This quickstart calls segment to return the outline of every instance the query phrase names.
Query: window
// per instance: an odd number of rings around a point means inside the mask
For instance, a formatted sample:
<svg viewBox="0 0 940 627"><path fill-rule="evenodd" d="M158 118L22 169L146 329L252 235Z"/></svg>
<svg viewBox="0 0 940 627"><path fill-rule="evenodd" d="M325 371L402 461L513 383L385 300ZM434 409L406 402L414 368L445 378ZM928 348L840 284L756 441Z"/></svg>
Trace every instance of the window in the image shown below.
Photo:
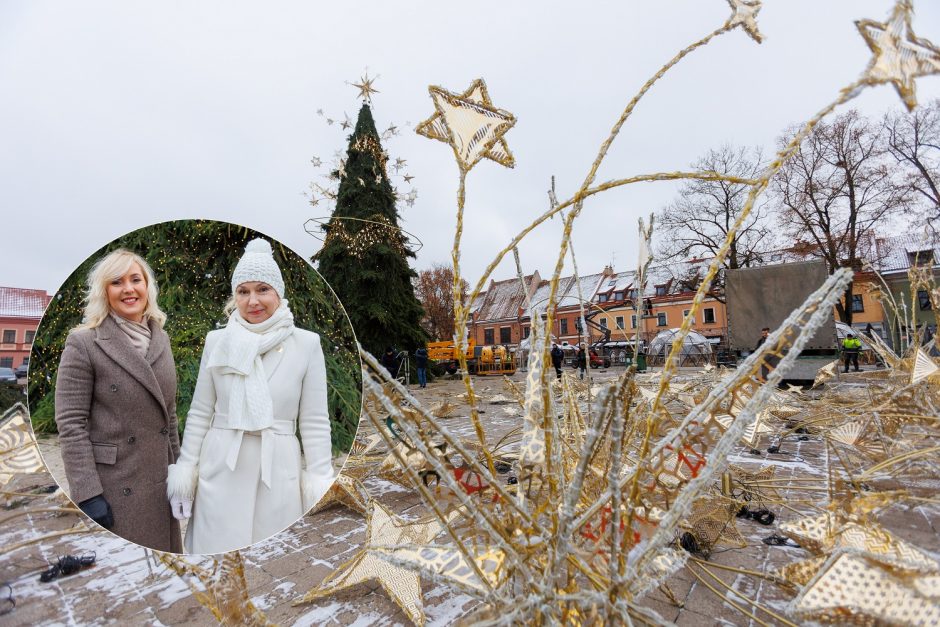
<svg viewBox="0 0 940 627"><path fill-rule="evenodd" d="M913 266L928 266L933 265L934 261L933 249L926 249L924 250L916 251L908 253L910 264Z"/></svg>
<svg viewBox="0 0 940 627"><path fill-rule="evenodd" d="M667 293L667 287L666 285L662 285L660 286L656 286L655 291L655 295L658 296L665 296Z"/></svg>
<svg viewBox="0 0 940 627"><path fill-rule="evenodd" d="M863 295L859 294L853 294L852 301L852 312L864 312L864 308Z"/></svg>
<svg viewBox="0 0 940 627"><path fill-rule="evenodd" d="M523 339L528 338L530 333L530 327L526 326L522 327L522 335Z"/></svg>
<svg viewBox="0 0 940 627"><path fill-rule="evenodd" d="M918 290L917 295L918 304L921 311L928 311L932 309L932 307L928 292L925 290Z"/></svg>
<svg viewBox="0 0 940 627"><path fill-rule="evenodd" d="M628 291L628 297L633 300L636 300L638 297L638 290L637 288L633 288Z"/></svg>
<svg viewBox="0 0 940 627"><path fill-rule="evenodd" d="M494 328L484 329L484 345L490 345L494 344Z"/></svg>
<svg viewBox="0 0 940 627"><path fill-rule="evenodd" d="M602 318L601 320L600 318L600 325L603 329L607 329L608 327L608 321L606 318Z"/></svg>
<svg viewBox="0 0 940 627"><path fill-rule="evenodd" d="M622 291L615 291L613 294L613 300L618 301L623 300L624 298L624 292Z"/></svg>
<svg viewBox="0 0 940 627"><path fill-rule="evenodd" d="M632 313L631 318L631 328L636 329L637 327L637 315Z"/></svg>
<svg viewBox="0 0 940 627"><path fill-rule="evenodd" d="M13 368L13 357L2 357L0 360L0 368Z"/></svg>
<svg viewBox="0 0 940 627"><path fill-rule="evenodd" d="M624 320L623 316L617 316L615 319L616 328L619 329L624 329Z"/></svg>
<svg viewBox="0 0 940 627"><path fill-rule="evenodd" d="M29 356L25 356L22 360L22 364L20 365L27 366L28 366L29 360Z"/></svg>
<svg viewBox="0 0 940 627"><path fill-rule="evenodd" d="M683 318L685 318L689 316L690 310L684 310L683 313ZM695 324L695 321L696 323L694 316L693 316L690 323Z"/></svg>
<svg viewBox="0 0 940 627"><path fill-rule="evenodd" d="M598 294L597 297L597 302L606 302L610 299L609 298L608 294Z"/></svg>
<svg viewBox="0 0 940 627"><path fill-rule="evenodd" d="M508 344L512 342L511 333L511 327L500 327L500 344Z"/></svg>
<svg viewBox="0 0 940 627"><path fill-rule="evenodd" d="M665 312L662 312L657 314L657 326L658 326L662 327L667 325L667 317Z"/></svg>
<svg viewBox="0 0 940 627"><path fill-rule="evenodd" d="M614 286L616 284L616 280L610 280L607 285L610 287Z"/></svg>
<svg viewBox="0 0 940 627"><path fill-rule="evenodd" d="M705 324L714 324L716 321L715 312L714 308L704 308L703 311L703 320Z"/></svg>
<svg viewBox="0 0 940 627"><path fill-rule="evenodd" d="M559 320L560 326L560 334L563 335L567 335L568 333L568 321L565 317Z"/></svg>
<svg viewBox="0 0 940 627"><path fill-rule="evenodd" d="M16 330L3 330L2 343L7 344L11 344L16 343Z"/></svg>
<svg viewBox="0 0 940 627"><path fill-rule="evenodd" d="M25 332L24 343L28 344L32 344L34 339L35 333L36 332L32 330L28 330Z"/></svg>

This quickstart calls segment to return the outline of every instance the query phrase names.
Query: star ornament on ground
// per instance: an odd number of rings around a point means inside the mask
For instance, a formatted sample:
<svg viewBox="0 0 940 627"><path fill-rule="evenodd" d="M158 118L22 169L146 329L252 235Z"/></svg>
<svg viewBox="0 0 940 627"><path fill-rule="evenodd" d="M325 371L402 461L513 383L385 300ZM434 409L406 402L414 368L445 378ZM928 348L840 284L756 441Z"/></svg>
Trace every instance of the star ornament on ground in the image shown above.
<svg viewBox="0 0 940 627"><path fill-rule="evenodd" d="M898 0L887 22L883 23L870 20L858 20L856 25L860 33L874 54L862 78L872 83L892 83L909 111L917 105L915 78L940 73L940 50L930 41L915 36L911 24L913 9L911 0Z"/></svg>
<svg viewBox="0 0 940 627"><path fill-rule="evenodd" d="M439 520L412 522L403 521L381 504L373 501L368 512L365 547L350 560L326 577L318 587L310 591L294 605L304 604L373 579L377 580L389 596L416 625L424 625L425 617L419 576L417 572L394 565L379 556L388 553L388 547L394 545L426 545L443 530ZM383 551L373 547L386 547Z"/></svg>
<svg viewBox="0 0 940 627"><path fill-rule="evenodd" d="M762 3L761 0L726 0L734 12L726 24L731 28L739 26L753 39L758 43L762 42L763 37L759 31L756 21L756 17L761 8Z"/></svg>
<svg viewBox="0 0 940 627"><path fill-rule="evenodd" d="M477 79L463 93L455 94L437 86L428 87L437 112L418 125L415 130L418 134L447 143L452 147L462 171L467 172L484 157L507 167L514 167L514 159L504 139L505 134L517 121L511 113L494 107L489 97L485 84L482 79Z"/></svg>

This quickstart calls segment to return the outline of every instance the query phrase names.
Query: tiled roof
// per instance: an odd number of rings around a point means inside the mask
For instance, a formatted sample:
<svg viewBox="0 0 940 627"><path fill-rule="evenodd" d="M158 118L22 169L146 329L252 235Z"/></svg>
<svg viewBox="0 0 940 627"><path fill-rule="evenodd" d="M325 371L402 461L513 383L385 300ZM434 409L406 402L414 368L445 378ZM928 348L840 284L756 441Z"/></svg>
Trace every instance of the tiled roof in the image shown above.
<svg viewBox="0 0 940 627"><path fill-rule="evenodd" d="M47 305L52 298L44 290L4 287L0 286L0 317L41 318Z"/></svg>
<svg viewBox="0 0 940 627"><path fill-rule="evenodd" d="M940 266L940 237L934 236L928 239L921 233L913 233L878 239L876 247L876 251L879 258L876 263L878 270L883 273L890 272L906 271L910 268L913 254L923 251L932 251L934 267Z"/></svg>
<svg viewBox="0 0 940 627"><path fill-rule="evenodd" d="M479 304L474 303L475 320L480 321L500 320L519 317L519 308L525 308L525 292L517 277L505 280L491 283ZM531 277L525 277L526 284L530 281Z"/></svg>

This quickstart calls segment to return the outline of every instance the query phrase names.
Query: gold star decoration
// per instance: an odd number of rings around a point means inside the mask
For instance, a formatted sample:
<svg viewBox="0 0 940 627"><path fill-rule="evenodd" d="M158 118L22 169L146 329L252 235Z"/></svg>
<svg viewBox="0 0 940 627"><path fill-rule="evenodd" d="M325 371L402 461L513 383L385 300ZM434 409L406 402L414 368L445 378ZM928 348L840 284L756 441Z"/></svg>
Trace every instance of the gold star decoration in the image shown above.
<svg viewBox="0 0 940 627"><path fill-rule="evenodd" d="M489 97L485 84L482 79L476 79L467 90L458 95L436 86L428 87L437 112L418 125L415 130L418 134L447 143L452 147L462 172L469 171L481 158L487 158L507 167L514 167L514 159L503 136L515 123L515 118L511 113L494 107Z"/></svg>
<svg viewBox="0 0 940 627"><path fill-rule="evenodd" d="M358 478L350 475L344 470L337 478L311 512L317 512L325 510L337 505L343 505L364 515L372 501L369 492Z"/></svg>
<svg viewBox="0 0 940 627"><path fill-rule="evenodd" d="M831 555L814 579L807 584L790 606L790 610L798 619L845 624L910 624L925 625L940 623L940 606L935 601L937 593L936 586L924 586L922 576L885 565L872 555L844 550Z"/></svg>
<svg viewBox="0 0 940 627"><path fill-rule="evenodd" d="M376 78L369 78L368 73L365 73L360 79L360 83L351 83L351 85L359 89L359 93L358 97L367 103L371 104L371 97L373 93L381 93L372 86Z"/></svg>
<svg viewBox="0 0 940 627"><path fill-rule="evenodd" d="M761 8L761 0L726 0L734 12L727 23L731 28L739 26L753 39L758 43L761 43L763 38L758 28L756 21L756 17Z"/></svg>
<svg viewBox="0 0 940 627"><path fill-rule="evenodd" d="M397 158L392 166L395 170L397 172L404 168L408 162L404 159L399 157Z"/></svg>
<svg viewBox="0 0 940 627"><path fill-rule="evenodd" d="M341 127L345 130L348 130L352 125L352 124L351 120L348 115L344 113L344 119L341 123Z"/></svg>
<svg viewBox="0 0 940 627"><path fill-rule="evenodd" d="M179 555L155 551L154 553L161 562L185 580L196 600L209 609L218 621L224 624L250 625L259 627L273 625L259 608L252 603L249 593L244 571L244 562L240 552L235 551L211 558L212 568L206 568L189 562ZM201 585L196 585L191 579L198 579Z"/></svg>
<svg viewBox="0 0 940 627"><path fill-rule="evenodd" d="M898 0L895 5L886 23L869 20L858 20L856 25L860 33L874 54L862 77L871 83L892 83L909 111L917 105L915 82L916 77L940 73L940 50L929 41L915 36L911 26L913 8L910 0Z"/></svg>
<svg viewBox="0 0 940 627"><path fill-rule="evenodd" d="M325 578L318 587L310 591L294 605L304 604L373 579L377 580L389 596L416 625L424 625L425 620L419 575L415 571L394 565L382 559L379 555L388 553L392 545L426 545L443 530L438 519L408 522L396 516L384 506L373 501L368 512L365 547L351 559Z"/></svg>
<svg viewBox="0 0 940 627"><path fill-rule="evenodd" d="M411 175L407 174L405 174L404 177L403 177L406 183L410 183L415 177Z"/></svg>

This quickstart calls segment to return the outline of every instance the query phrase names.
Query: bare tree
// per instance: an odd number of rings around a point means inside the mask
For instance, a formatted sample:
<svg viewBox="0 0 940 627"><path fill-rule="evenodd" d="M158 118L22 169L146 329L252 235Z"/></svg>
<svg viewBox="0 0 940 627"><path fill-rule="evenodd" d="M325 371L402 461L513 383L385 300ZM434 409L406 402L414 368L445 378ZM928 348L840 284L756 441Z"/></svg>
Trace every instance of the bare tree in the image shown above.
<svg viewBox="0 0 940 627"><path fill-rule="evenodd" d="M774 186L780 209L778 216L782 230L792 239L793 250L806 256L824 259L831 274L843 266L859 270L863 260L874 261L874 238L885 233L892 217L909 206L909 195L893 176L880 127L854 111L850 111L827 123L820 123L803 142L774 179ZM847 324L852 323L853 284L850 283L837 309L840 319ZM782 146L787 144L798 130L794 126L777 141Z"/></svg>
<svg viewBox="0 0 940 627"><path fill-rule="evenodd" d="M887 114L884 123L888 151L904 172L902 182L927 209L930 220L934 222L940 221L940 100L935 100L926 106L915 109L913 112L899 111Z"/></svg>
<svg viewBox="0 0 940 627"><path fill-rule="evenodd" d="M419 272L415 282L415 293L424 308L425 314L421 324L432 340L449 340L453 338L454 330L453 270L451 266L444 264L435 264L430 268ZM461 280L461 297L465 299L469 286L465 280Z"/></svg>
<svg viewBox="0 0 940 627"><path fill-rule="evenodd" d="M692 180L682 185L677 199L657 214L657 243L655 247L657 260L665 264L697 258L713 257L722 246L730 229L740 214L749 191L749 185L721 180L713 181ZM732 243L724 265L732 269L751 266L759 261L764 253L772 248L771 230L764 208L756 208L739 231ZM746 179L755 178L762 168L760 150L726 145L717 150L710 150L691 165L697 171L711 172Z"/></svg>

